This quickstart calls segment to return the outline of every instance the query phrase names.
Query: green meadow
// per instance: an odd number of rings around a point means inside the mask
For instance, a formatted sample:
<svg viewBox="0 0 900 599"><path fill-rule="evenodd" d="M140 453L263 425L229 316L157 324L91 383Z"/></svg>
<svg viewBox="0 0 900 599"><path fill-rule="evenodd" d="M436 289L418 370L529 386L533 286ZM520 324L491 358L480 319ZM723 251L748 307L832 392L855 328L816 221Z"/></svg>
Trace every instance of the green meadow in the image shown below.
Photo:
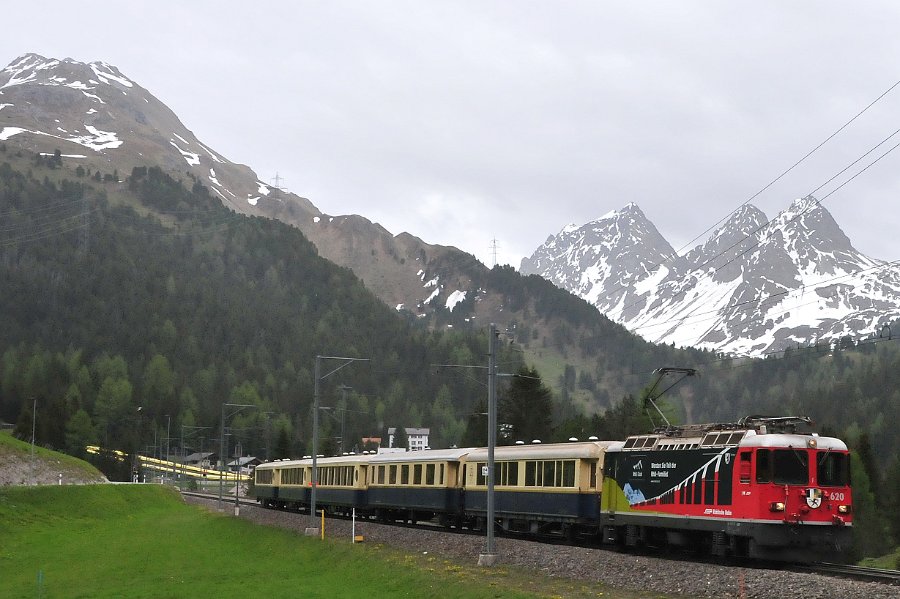
<svg viewBox="0 0 900 599"><path fill-rule="evenodd" d="M312 538L283 530L261 526L185 504L173 489L154 485L92 485L86 486L7 487L0 489L0 597L85 598L120 597L135 598L279 598L283 597L326 598L400 597L495 598L571 596L617 596L571 582L525 577L522 572L463 566L432 557L405 554L383 546Z"/></svg>

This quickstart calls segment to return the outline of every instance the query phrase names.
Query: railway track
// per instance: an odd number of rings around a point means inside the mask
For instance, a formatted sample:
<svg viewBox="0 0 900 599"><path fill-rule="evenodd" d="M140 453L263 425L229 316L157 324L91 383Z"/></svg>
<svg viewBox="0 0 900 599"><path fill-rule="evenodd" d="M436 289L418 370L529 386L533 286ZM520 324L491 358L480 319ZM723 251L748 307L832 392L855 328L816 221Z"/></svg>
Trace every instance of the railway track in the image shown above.
<svg viewBox="0 0 900 599"><path fill-rule="evenodd" d="M213 494L180 490L181 495L189 496L209 500L218 500L219 498L218 494ZM259 503L255 499L251 499L244 497L239 497L238 500L239 505L244 506L259 506ZM223 494L222 499L223 504L228 505L234 505L235 501L234 495Z"/></svg>
<svg viewBox="0 0 900 599"><path fill-rule="evenodd" d="M900 570L891 570L830 563L817 563L813 564L793 566L792 570L854 580L900 586Z"/></svg>

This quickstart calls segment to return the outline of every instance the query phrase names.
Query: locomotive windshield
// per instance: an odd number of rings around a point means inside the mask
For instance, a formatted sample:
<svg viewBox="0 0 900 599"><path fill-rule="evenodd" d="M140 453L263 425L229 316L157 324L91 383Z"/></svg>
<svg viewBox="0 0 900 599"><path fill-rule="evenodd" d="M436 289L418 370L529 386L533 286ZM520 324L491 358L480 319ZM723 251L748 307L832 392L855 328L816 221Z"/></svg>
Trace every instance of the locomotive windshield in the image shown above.
<svg viewBox="0 0 900 599"><path fill-rule="evenodd" d="M824 486L838 486L840 487L849 485L849 478L848 455L843 453L837 453L829 451L820 452L817 461L817 480L819 485Z"/></svg>
<svg viewBox="0 0 900 599"><path fill-rule="evenodd" d="M760 483L773 482L777 484L807 484L809 480L808 456L806 452L793 449L780 449L774 450L760 449L757 454L757 475L756 480Z"/></svg>

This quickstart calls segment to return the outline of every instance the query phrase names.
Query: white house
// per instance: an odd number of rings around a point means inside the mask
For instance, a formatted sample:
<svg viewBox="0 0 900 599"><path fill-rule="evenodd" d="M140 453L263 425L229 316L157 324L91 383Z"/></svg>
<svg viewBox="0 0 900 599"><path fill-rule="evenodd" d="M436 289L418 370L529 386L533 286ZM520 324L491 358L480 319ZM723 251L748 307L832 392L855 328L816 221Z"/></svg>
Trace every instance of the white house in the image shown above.
<svg viewBox="0 0 900 599"><path fill-rule="evenodd" d="M407 448L411 451L423 450L429 447L429 440L430 428L410 428L405 428L408 441ZM388 448L394 448L396 428L392 427L388 429Z"/></svg>

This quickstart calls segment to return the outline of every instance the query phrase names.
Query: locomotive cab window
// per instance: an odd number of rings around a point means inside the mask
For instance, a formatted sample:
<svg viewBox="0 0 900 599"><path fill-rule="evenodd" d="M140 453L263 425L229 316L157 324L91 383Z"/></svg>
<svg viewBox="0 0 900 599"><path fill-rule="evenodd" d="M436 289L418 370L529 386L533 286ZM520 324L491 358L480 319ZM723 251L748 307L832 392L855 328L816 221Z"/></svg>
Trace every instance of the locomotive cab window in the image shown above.
<svg viewBox="0 0 900 599"><path fill-rule="evenodd" d="M774 474L773 481L777 484L807 484L809 480L808 453L802 450L786 449L788 450L776 450L774 458Z"/></svg>
<svg viewBox="0 0 900 599"><path fill-rule="evenodd" d="M757 466L756 481L762 483L773 482L777 484L809 484L809 474L808 455L806 451L801 449L779 449L775 450L761 449L757 451Z"/></svg>
<svg viewBox="0 0 900 599"><path fill-rule="evenodd" d="M817 460L817 481L820 486L849 486L849 467L847 454L824 451L819 453Z"/></svg>

